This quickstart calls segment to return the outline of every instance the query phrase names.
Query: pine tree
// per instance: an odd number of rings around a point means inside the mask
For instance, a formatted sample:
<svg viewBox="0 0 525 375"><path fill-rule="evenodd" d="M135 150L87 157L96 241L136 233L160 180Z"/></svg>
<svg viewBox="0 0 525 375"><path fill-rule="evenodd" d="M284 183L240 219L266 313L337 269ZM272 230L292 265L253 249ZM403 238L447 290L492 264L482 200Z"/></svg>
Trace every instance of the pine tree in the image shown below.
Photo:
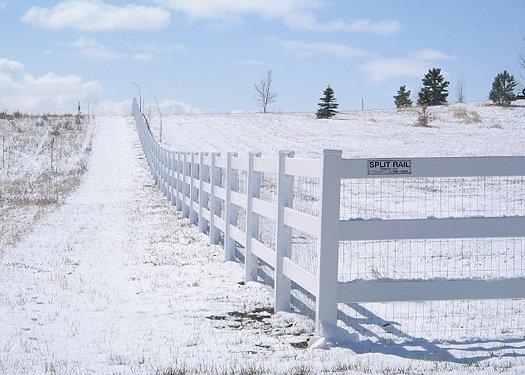
<svg viewBox="0 0 525 375"><path fill-rule="evenodd" d="M498 74L494 79L491 90L488 98L498 105L505 106L510 106L511 101L515 99L515 95L514 91L516 87L516 79L505 70L504 72Z"/></svg>
<svg viewBox="0 0 525 375"><path fill-rule="evenodd" d="M440 68L434 68L429 70L422 80L423 86L418 94L418 104L424 106L432 106L444 104L447 102L449 81L445 81Z"/></svg>
<svg viewBox="0 0 525 375"><path fill-rule="evenodd" d="M323 93L324 97L319 99L320 101L318 104L319 108L316 114L318 118L330 118L334 116L339 112L337 111L338 105L337 100L334 96L334 92L332 88L328 85L326 89L325 89Z"/></svg>
<svg viewBox="0 0 525 375"><path fill-rule="evenodd" d="M395 104L397 108L411 107L413 103L411 99L410 98L411 92L410 90L406 90L406 86L404 85L399 88L397 95L393 96Z"/></svg>

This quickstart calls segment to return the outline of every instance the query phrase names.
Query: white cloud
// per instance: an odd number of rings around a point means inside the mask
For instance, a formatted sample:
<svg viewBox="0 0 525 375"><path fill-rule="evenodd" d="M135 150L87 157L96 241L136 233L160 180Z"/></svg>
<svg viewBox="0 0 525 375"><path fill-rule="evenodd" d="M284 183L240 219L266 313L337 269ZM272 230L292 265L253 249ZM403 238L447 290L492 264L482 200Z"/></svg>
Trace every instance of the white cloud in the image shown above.
<svg viewBox="0 0 525 375"><path fill-rule="evenodd" d="M203 112L198 108L186 103L174 100L164 100L159 102L159 106L163 115L187 114L199 114Z"/></svg>
<svg viewBox="0 0 525 375"><path fill-rule="evenodd" d="M35 77L27 73L22 62L2 58L0 64L0 107L8 109L18 109L22 111L34 113L67 112L75 111L77 100L95 102L102 91L102 85L94 81L85 81L82 77L75 75L60 76L53 73L48 73L40 77Z"/></svg>
<svg viewBox="0 0 525 375"><path fill-rule="evenodd" d="M132 99L126 99L122 101L116 101L104 100L99 102L96 108L97 115L130 115ZM201 110L189 104L173 100L164 100L159 102L159 107L164 117L165 116L179 114L199 114L203 112ZM157 114L157 107L151 103L146 103L146 107L151 106L152 114Z"/></svg>
<svg viewBox="0 0 525 375"><path fill-rule="evenodd" d="M424 49L416 51L415 51L410 54L410 57L413 59L428 61L437 60L450 60L455 59L455 56L451 55L449 55L441 51L432 49Z"/></svg>
<svg viewBox="0 0 525 375"><path fill-rule="evenodd" d="M374 21L367 19L361 19L353 22L350 26L349 30L356 32L376 34L384 35L395 34L401 30L401 26L400 22L396 20L392 20Z"/></svg>
<svg viewBox="0 0 525 375"><path fill-rule="evenodd" d="M126 100L118 101L102 100L96 105L95 112L99 115L120 115L118 116L128 115L131 113L131 109L132 101L131 99L124 99Z"/></svg>
<svg viewBox="0 0 525 375"><path fill-rule="evenodd" d="M186 51L185 45L179 43L179 44L162 45L148 44L142 44L137 47L137 52L131 56L138 61L146 62L154 60L157 56L163 53L169 52L173 52L182 53Z"/></svg>
<svg viewBox="0 0 525 375"><path fill-rule="evenodd" d="M251 59L240 59L236 60L237 63L243 65L262 66L266 66L267 64L268 63L259 60Z"/></svg>
<svg viewBox="0 0 525 375"><path fill-rule="evenodd" d="M158 4L179 11L183 12L192 18L225 18L238 15L253 14L260 15L271 18L276 17L281 17L293 11L302 10L313 6L319 1L305 0L223 0L219 1L215 0L154 0Z"/></svg>
<svg viewBox="0 0 525 375"><path fill-rule="evenodd" d="M320 42L302 42L287 40L277 40L273 39L269 42L275 41L280 44L286 53L293 54L300 58L309 58L321 54L327 54L339 57L351 57L368 56L369 54L367 51L340 43Z"/></svg>
<svg viewBox="0 0 525 375"><path fill-rule="evenodd" d="M45 7L32 7L27 11L23 17L24 21L35 26L53 29L69 28L87 31L126 30L141 30L160 29L166 27L169 23L170 16L169 12L158 7L130 4L119 6L106 3L101 0L64 0L51 8Z"/></svg>
<svg viewBox="0 0 525 375"><path fill-rule="evenodd" d="M131 58L137 61L145 62L149 62L155 59L159 54L171 51L180 52L184 52L186 49L184 45L180 44L163 45L143 44L133 48L137 51L134 53L124 53L113 51L105 45L94 38L81 37L71 43L63 45L63 46L72 48L79 56L96 60L108 60L122 58Z"/></svg>
<svg viewBox="0 0 525 375"><path fill-rule="evenodd" d="M144 52L140 52L132 55L133 59L137 61L146 62L152 61L155 57L155 55L151 53Z"/></svg>
<svg viewBox="0 0 525 375"><path fill-rule="evenodd" d="M306 31L316 31L320 32L339 31L345 31L349 30L349 28L345 21L337 20L325 22L321 22L317 20L313 13L304 11L299 11L293 12L293 11L283 16L283 19L286 24L293 29L297 30Z"/></svg>
<svg viewBox="0 0 525 375"><path fill-rule="evenodd" d="M82 56L92 59L100 59L104 60L111 59L115 59L124 56L120 54L109 50L109 48L104 45L93 38L89 38L81 37L69 45L72 47Z"/></svg>
<svg viewBox="0 0 525 375"><path fill-rule="evenodd" d="M183 13L193 19L219 19L229 24L236 24L241 22L243 16L250 15L257 15L269 19L280 19L289 27L296 30L324 32L337 31L350 31L377 34L392 34L397 32L402 28L398 20L373 21L365 19L355 21L351 24L341 20L320 21L316 16L315 11L330 2L324 0L153 0L158 4Z"/></svg>
<svg viewBox="0 0 525 375"><path fill-rule="evenodd" d="M426 73L430 68L434 66L436 61L449 60L455 58L441 51L430 49L425 49L414 51L404 58L391 58L377 59L366 62L360 69L366 73L372 82L380 83L396 77L419 77Z"/></svg>

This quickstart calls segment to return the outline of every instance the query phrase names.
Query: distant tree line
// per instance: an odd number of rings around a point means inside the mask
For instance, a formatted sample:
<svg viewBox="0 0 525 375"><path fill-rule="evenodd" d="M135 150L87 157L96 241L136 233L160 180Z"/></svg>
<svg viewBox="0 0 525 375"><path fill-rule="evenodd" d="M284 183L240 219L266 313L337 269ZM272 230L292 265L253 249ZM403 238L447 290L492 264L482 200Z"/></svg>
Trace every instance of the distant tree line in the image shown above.
<svg viewBox="0 0 525 375"><path fill-rule="evenodd" d="M418 92L417 105L423 108L446 104L449 94L449 88L450 82L446 80L440 68L431 68L424 76L422 80L422 86ZM505 70L495 76L489 95L489 99L498 106L509 106L513 100L517 97L516 92L517 82L515 78ZM263 113L267 113L269 105L275 102L277 95L273 88L273 76L271 71L268 71L266 77L262 79L254 86L256 94L255 99L260 103ZM323 92L323 97L319 98L318 109L315 116L320 119L331 118L338 114L338 104L333 90L329 84ZM406 108L412 106L411 91L407 89L406 85L402 85L393 97L396 108ZM466 100L465 91L465 82L462 75L458 80L456 88L457 99L461 104ZM520 62L525 72L525 57L521 57Z"/></svg>
<svg viewBox="0 0 525 375"><path fill-rule="evenodd" d="M417 104L422 107L441 105L446 104L449 93L448 89L450 82L445 80L440 68L431 68L424 76L422 80L422 86L418 94ZM517 84L516 79L505 70L495 76L489 96L490 100L497 105L504 106L509 106L512 101L516 99L516 88ZM393 97L396 108L404 108L412 106L411 91L406 89L406 85L402 85ZM461 76L456 87L458 102L463 103L465 100L465 82Z"/></svg>

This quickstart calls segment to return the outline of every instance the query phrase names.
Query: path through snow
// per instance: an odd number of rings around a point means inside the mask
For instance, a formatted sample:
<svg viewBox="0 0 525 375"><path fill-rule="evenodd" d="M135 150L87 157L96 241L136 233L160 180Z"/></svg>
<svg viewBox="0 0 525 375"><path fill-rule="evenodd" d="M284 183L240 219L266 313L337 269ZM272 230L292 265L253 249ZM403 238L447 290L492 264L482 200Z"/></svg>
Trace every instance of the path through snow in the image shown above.
<svg viewBox="0 0 525 375"><path fill-rule="evenodd" d="M104 118L99 124L89 169L81 186L59 209L40 222L31 234L0 259L0 373L41 372L47 370L108 372L118 370L150 372L187 362L190 367L197 363L206 365L241 364L243 356L253 357L253 351L273 351L275 346L289 347L285 340L253 333L271 325L258 322L230 322L205 318L209 316L220 317L228 312L249 310L257 306L269 306L270 291L256 283L240 287L241 271L239 265L222 263L221 248L208 246L206 237L187 225L152 185L134 127L128 118ZM234 328L242 332L232 335L229 331ZM217 324L233 326L225 330Z"/></svg>

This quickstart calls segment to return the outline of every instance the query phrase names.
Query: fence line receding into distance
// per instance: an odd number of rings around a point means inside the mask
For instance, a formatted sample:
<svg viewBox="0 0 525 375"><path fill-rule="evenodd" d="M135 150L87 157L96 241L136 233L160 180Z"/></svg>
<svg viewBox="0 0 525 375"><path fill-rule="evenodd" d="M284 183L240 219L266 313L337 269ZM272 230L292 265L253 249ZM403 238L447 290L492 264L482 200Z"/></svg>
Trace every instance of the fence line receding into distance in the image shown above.
<svg viewBox="0 0 525 375"><path fill-rule="evenodd" d="M525 156L368 159L344 159L340 150L324 150L320 159L297 159L292 151L280 151L278 159L269 159L254 151L242 157L234 153L181 152L168 149L155 140L135 100L132 110L144 152L155 182L179 211L210 238L210 244L223 244L225 261L235 260L237 250L243 255L245 281L255 281L260 267L270 268L273 278L275 311L290 310L291 282L297 284L315 298L315 319L318 333L323 334L329 326L338 324L338 304L347 303L505 299L525 299L524 239L525 235ZM479 244L468 248L469 241L511 241L500 247L493 245L486 250ZM382 253L365 246L371 242L386 244ZM411 244L405 253L388 245ZM461 241L461 250L445 246L453 241ZM443 241L438 249L434 245L435 241Z"/></svg>

